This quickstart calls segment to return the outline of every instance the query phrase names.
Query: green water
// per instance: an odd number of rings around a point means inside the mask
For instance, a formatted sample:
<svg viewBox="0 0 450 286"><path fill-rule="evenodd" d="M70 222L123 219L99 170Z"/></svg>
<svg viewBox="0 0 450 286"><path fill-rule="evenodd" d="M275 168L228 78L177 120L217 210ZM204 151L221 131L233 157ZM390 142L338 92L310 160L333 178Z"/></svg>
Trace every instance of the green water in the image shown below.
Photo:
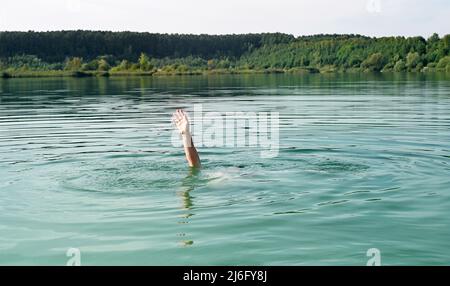
<svg viewBox="0 0 450 286"><path fill-rule="evenodd" d="M147 78L21 79L0 80L0 264L39 265L66 265L66 251L73 246L81 251L81 265L366 265L368 248L380 249L382 265L450 265L450 83L448 75L412 75L273 75ZM202 104L204 111L278 111L280 116L280 145L278 157L261 158L259 148L199 147L203 168L198 174L187 169L182 149L171 145L170 114L178 107L190 109L195 104Z"/></svg>

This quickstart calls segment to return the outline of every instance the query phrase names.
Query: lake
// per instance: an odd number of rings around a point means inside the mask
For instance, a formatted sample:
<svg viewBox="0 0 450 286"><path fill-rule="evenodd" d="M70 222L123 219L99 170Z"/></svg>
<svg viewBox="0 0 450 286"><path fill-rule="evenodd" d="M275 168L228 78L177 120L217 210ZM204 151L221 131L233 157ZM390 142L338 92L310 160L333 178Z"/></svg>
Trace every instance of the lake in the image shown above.
<svg viewBox="0 0 450 286"><path fill-rule="evenodd" d="M66 265L76 251L81 265L366 265L374 248L382 265L449 265L450 258L450 76L441 74L365 75L334 74L326 75L243 75L148 77L0 79L0 265ZM279 112L279 145L276 156L262 158L260 146L203 146L198 148L203 167L199 172L188 169L182 148L173 144L171 114L178 107L192 112L194 105L201 105L204 112Z"/></svg>

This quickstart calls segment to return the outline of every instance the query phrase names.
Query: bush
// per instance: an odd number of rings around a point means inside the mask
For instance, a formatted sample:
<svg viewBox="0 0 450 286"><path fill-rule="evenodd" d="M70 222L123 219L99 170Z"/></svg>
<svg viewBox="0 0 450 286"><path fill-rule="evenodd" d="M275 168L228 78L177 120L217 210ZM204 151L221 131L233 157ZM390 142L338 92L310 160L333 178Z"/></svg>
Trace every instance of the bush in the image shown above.
<svg viewBox="0 0 450 286"><path fill-rule="evenodd" d="M395 64L391 62L387 63L383 68L382 71L387 72L392 71L394 67Z"/></svg>
<svg viewBox="0 0 450 286"><path fill-rule="evenodd" d="M152 69L153 68L151 64L150 65L150 60L148 56L144 53L141 53L141 54L138 60L139 64L139 68L143 71L148 71Z"/></svg>
<svg viewBox="0 0 450 286"><path fill-rule="evenodd" d="M93 60L89 62L82 65L81 70L84 71L94 71L98 70L98 66L99 66L98 60Z"/></svg>
<svg viewBox="0 0 450 286"><path fill-rule="evenodd" d="M422 62L420 55L416 52L413 53L411 52L407 54L406 61L406 66L409 71L411 71L415 69L416 67L419 68L421 68L417 66L421 65L423 66Z"/></svg>
<svg viewBox="0 0 450 286"><path fill-rule="evenodd" d="M83 59L78 57L73 57L75 58L70 58L66 60L65 67L64 69L70 71L74 71L81 70L81 68L83 64Z"/></svg>
<svg viewBox="0 0 450 286"><path fill-rule="evenodd" d="M441 58L439 62L437 63L436 68L440 70L444 70L449 71L450 67L450 56L446 56L442 58Z"/></svg>
<svg viewBox="0 0 450 286"><path fill-rule="evenodd" d="M397 72L401 72L405 70L406 68L405 62L402 60L398 60L394 66L394 71Z"/></svg>
<svg viewBox="0 0 450 286"><path fill-rule="evenodd" d="M108 62L104 59L100 59L98 62L98 70L101 71L108 71L110 68L110 66Z"/></svg>
<svg viewBox="0 0 450 286"><path fill-rule="evenodd" d="M126 71L132 68L130 67L132 66L129 61L125 60L122 60L119 65L116 66L111 69L112 72L122 71Z"/></svg>
<svg viewBox="0 0 450 286"><path fill-rule="evenodd" d="M379 71L383 68L386 63L386 61L384 57L381 53L375 53L371 55L366 59L366 60L362 62L361 67L369 71Z"/></svg>

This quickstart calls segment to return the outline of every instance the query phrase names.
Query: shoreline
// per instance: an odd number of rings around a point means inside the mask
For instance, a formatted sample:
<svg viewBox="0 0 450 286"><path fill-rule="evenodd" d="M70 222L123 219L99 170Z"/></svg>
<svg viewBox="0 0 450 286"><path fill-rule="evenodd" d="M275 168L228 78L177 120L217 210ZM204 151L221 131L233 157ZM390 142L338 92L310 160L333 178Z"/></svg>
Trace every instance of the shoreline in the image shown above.
<svg viewBox="0 0 450 286"><path fill-rule="evenodd" d="M182 72L170 72L158 71L144 72L140 71L132 72L102 72L96 71L92 72L55 70L51 71L0 71L0 79L25 78L36 78L59 77L69 78L102 77L148 77L171 76L192 76L227 75L238 75L261 74L288 74L292 75L335 74L431 74L435 73L444 74L449 73L445 70L434 69L418 71L403 71L399 72L393 71L383 71L377 72L358 69L338 70L327 70L323 71L315 69L298 68L298 69L285 70L281 69L251 70L201 70Z"/></svg>

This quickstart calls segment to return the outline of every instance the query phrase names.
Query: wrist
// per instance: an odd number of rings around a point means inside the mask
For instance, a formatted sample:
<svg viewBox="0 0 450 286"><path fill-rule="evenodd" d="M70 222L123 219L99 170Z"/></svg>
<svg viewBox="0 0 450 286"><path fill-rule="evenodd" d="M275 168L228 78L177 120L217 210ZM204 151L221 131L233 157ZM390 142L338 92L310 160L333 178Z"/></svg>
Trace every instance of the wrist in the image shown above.
<svg viewBox="0 0 450 286"><path fill-rule="evenodd" d="M192 136L189 132L185 132L183 133L182 134L182 139L184 147L192 147L193 143L192 142Z"/></svg>
<svg viewBox="0 0 450 286"><path fill-rule="evenodd" d="M181 134L183 137L191 137L190 131L182 131Z"/></svg>

